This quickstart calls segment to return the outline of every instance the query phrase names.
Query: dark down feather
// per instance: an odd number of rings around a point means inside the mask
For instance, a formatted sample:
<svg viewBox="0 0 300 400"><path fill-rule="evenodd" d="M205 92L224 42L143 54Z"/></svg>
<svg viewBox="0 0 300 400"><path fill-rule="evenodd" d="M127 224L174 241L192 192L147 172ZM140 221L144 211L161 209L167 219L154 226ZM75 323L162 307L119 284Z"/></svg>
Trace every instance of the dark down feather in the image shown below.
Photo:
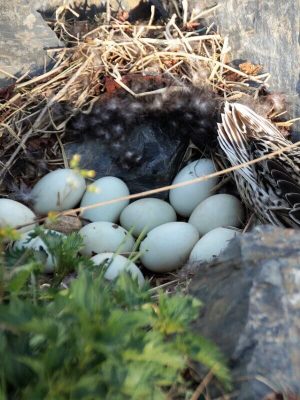
<svg viewBox="0 0 300 400"><path fill-rule="evenodd" d="M111 95L96 103L89 114L81 113L73 117L68 126L68 130L72 135L89 136L101 138L105 143L111 143L112 148L126 150L126 137L133 127L150 120L155 122L164 130L173 131L191 139L196 146L203 148L207 145L211 147L216 145L216 121L220 103L211 91L197 88L192 87L168 87L163 93L137 97L124 92ZM139 155L132 155L133 159L138 160ZM154 89L147 87L148 91Z"/></svg>

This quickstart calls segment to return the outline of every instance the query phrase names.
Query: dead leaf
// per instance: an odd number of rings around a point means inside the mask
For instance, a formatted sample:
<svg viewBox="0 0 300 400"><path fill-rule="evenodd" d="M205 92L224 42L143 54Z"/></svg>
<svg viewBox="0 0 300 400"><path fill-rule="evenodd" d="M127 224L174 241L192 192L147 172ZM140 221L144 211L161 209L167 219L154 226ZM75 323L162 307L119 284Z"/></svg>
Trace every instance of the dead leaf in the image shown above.
<svg viewBox="0 0 300 400"><path fill-rule="evenodd" d="M254 75L254 76L261 72L263 67L260 65L253 64L249 62L244 62L246 63L239 64L239 67L241 71L249 75Z"/></svg>

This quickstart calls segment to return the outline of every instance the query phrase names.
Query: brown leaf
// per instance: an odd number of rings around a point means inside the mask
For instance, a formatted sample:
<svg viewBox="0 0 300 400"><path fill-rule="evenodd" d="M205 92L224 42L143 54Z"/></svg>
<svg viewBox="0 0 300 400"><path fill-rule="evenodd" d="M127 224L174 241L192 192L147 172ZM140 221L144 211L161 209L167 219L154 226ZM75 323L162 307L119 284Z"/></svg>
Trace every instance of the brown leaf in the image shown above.
<svg viewBox="0 0 300 400"><path fill-rule="evenodd" d="M246 63L239 64L239 67L241 71L249 75L256 75L262 71L262 66L257 64L258 65L253 64L249 62L244 62Z"/></svg>

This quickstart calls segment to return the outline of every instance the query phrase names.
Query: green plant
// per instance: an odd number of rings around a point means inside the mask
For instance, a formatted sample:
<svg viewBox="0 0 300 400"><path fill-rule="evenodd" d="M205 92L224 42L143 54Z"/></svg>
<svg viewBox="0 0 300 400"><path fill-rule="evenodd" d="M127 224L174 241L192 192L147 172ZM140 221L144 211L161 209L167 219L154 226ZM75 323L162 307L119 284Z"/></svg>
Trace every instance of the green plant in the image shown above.
<svg viewBox="0 0 300 400"><path fill-rule="evenodd" d="M198 315L200 303L189 296L175 295L170 297L161 292L154 302L147 287L141 288L126 272L113 282L107 282L104 278L104 269L93 265L84 257L76 258L80 242L78 235L71 235L73 243L61 243L67 239L57 238L61 242L49 245L52 238L46 238L49 249L58 260L59 278L54 285L42 285L42 264L35 251L7 252L2 254L2 294L0 302L0 399L48 399L54 400L75 399L154 400L165 399L168 389L175 385L184 389L188 385L182 374L190 361L200 362L214 373L217 378L227 387L231 384L228 371L219 352L214 345L191 331L190 324ZM72 263L77 275L66 290L57 284L70 269ZM63 259L68 260L68 268L62 268Z"/></svg>

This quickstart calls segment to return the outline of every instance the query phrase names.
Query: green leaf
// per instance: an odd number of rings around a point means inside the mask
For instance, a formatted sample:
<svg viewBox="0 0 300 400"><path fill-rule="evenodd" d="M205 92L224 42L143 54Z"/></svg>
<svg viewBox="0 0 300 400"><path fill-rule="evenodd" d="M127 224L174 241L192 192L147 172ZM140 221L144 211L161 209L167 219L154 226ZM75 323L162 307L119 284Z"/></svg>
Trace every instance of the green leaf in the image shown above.
<svg viewBox="0 0 300 400"><path fill-rule="evenodd" d="M230 377L222 355L214 345L192 331L191 324L198 315L201 304L190 296L160 294L158 299L153 300L148 286L140 287L126 271L111 283L104 278L105 268L97 268L87 258L77 255L83 240L75 233L66 238L46 234L43 230L37 229L34 234L41 235L53 256L57 261L54 277L50 278L41 274L42 266L37 262L35 253L10 253L17 257L5 254L0 263L1 271L0 302L0 351L2 358L0 364L0 397L14 399L77 400L138 400L142 399L157 400L165 399L170 388L177 390L174 398L183 399L190 393L191 384L182 377L190 362L199 362L208 370L212 370L222 384L229 389ZM71 271L77 271L76 275L66 289L61 289L60 282ZM40 285L46 281L51 288Z"/></svg>
<svg viewBox="0 0 300 400"><path fill-rule="evenodd" d="M14 269L11 274L12 275L9 281L8 286L8 290L15 293L19 293L21 289L25 286L29 278L33 272L37 269L37 265L35 262L31 262L31 263L23 265L24 266L14 268Z"/></svg>

